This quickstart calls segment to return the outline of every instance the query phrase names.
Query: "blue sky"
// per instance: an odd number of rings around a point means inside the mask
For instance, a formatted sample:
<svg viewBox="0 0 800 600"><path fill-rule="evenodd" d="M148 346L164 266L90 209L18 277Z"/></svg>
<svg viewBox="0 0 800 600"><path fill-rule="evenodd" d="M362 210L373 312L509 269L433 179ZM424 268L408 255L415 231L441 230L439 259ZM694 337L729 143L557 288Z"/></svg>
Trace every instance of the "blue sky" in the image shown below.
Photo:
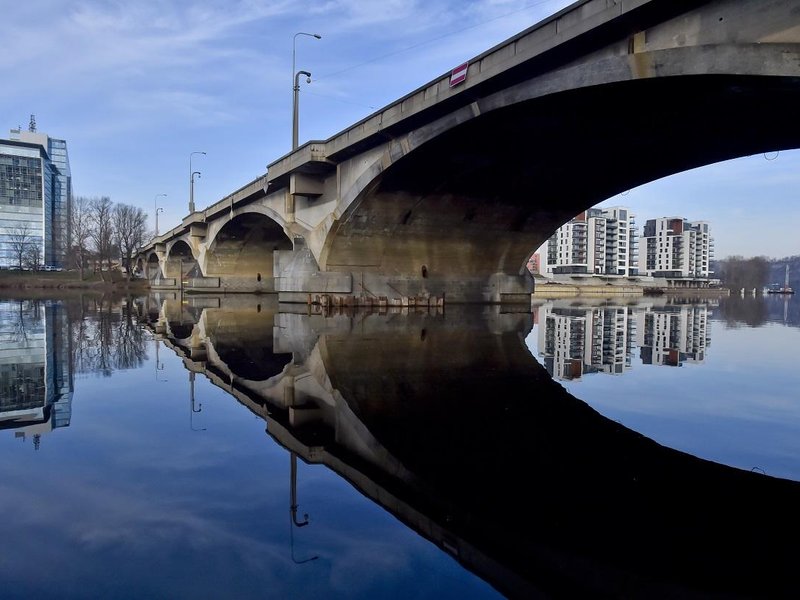
<svg viewBox="0 0 800 600"><path fill-rule="evenodd" d="M39 131L68 141L75 194L89 196L108 195L114 201L142 206L153 221L155 197L164 209L158 220L161 232L177 224L188 211L190 152L206 151L192 158L192 168L202 173L195 185L195 202L200 209L264 173L267 165L288 152L291 146L292 44L296 32L319 33L322 40L300 35L296 40L296 68L312 71L314 82L300 86L300 142L328 137L571 3L565 0L197 0L136 0L29 0L25 3L3 0L3 51L1 55L0 138L19 125L26 129L31 114L35 114ZM637 213L640 225L648 218L671 215L711 221L718 259L731 254L781 256L800 253L793 227L800 216L800 152L782 152L772 161L758 155L672 177L616 197L604 204L626 204Z"/></svg>

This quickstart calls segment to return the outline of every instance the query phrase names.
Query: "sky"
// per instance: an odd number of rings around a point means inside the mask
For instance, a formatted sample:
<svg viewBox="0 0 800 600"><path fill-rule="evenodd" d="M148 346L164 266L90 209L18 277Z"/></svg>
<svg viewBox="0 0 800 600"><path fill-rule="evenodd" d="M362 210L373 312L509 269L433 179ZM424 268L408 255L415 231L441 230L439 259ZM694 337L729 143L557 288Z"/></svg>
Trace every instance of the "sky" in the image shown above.
<svg viewBox="0 0 800 600"><path fill-rule="evenodd" d="M156 206L163 208L158 220L161 233L177 225L188 212L190 170L202 172L195 180L195 204L200 210L265 173L267 165L291 151L293 49L296 69L312 72L312 84L300 84L299 142L325 139L572 3L567 0L169 0L26 0L0 0L3 47L0 57L0 138L12 128L26 128L34 113L38 131L67 141L75 196L109 196L112 201L143 207L153 223ZM738 159L660 180L607 200L603 205L624 205L635 211L640 227L648 217L675 216L710 222L718 259L731 255L780 257L800 253L795 228L800 216L800 151L786 151ZM320 39L295 33L318 33Z"/></svg>

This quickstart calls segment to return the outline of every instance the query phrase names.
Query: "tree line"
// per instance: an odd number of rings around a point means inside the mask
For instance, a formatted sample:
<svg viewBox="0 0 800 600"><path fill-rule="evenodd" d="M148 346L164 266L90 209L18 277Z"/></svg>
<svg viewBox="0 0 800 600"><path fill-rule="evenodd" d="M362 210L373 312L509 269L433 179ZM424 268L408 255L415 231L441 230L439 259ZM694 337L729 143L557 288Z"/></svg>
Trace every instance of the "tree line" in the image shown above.
<svg viewBox="0 0 800 600"><path fill-rule="evenodd" d="M91 264L94 270L102 272L104 264L109 272L113 269L113 261L120 260L129 280L132 275L131 265L137 252L151 237L147 227L147 215L141 208L121 203L113 203L109 197L90 197L78 196L73 199L68 223L70 244L65 253L65 266L79 269L81 281ZM17 269L39 270L45 266L41 236L26 223L22 223L11 230L9 237L9 245Z"/></svg>
<svg viewBox="0 0 800 600"><path fill-rule="evenodd" d="M722 283L728 288L737 292L742 289L749 290L755 289L760 290L764 288L768 282L770 270L769 259L762 257L745 258L737 255L719 261L714 269Z"/></svg>
<svg viewBox="0 0 800 600"><path fill-rule="evenodd" d="M763 256L748 258L736 255L719 261L711 266L723 284L733 291L758 289L762 290L770 284L776 283L783 284L785 273L785 266L789 264L790 274L790 286L797 288L798 275L800 275L800 256L795 256L778 259L768 258Z"/></svg>
<svg viewBox="0 0 800 600"><path fill-rule="evenodd" d="M102 273L103 265L111 272L114 260L120 260L128 278L132 276L132 264L137 251L152 237L147 227L147 215L141 208L121 203L114 203L106 196L91 198L77 195L73 200L69 223L71 244L67 254L67 263L80 270L80 276L83 280L85 271L91 264Z"/></svg>

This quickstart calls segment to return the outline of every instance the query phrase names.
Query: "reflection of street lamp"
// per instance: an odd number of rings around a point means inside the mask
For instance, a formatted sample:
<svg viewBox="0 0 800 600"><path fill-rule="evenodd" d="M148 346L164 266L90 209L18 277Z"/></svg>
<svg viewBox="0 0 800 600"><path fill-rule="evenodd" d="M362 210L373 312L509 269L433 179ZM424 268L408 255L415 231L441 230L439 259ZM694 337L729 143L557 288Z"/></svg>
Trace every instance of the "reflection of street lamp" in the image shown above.
<svg viewBox="0 0 800 600"><path fill-rule="evenodd" d="M296 40L298 36L305 36L312 37L316 39L321 39L321 35L315 33L297 32L293 38L292 61L293 104L293 127L292 150L296 149L298 145L298 114L297 116L299 84L298 78L299 74L295 72ZM311 74L305 71L300 72L308 77L308 83L310 83Z"/></svg>
<svg viewBox="0 0 800 600"><path fill-rule="evenodd" d="M156 194L154 198L155 218L155 236L158 236L159 232L158 223L158 213L163 212L163 208L157 207L157 198L163 196L168 196L164 193Z"/></svg>
<svg viewBox="0 0 800 600"><path fill-rule="evenodd" d="M194 173L192 170L192 155L199 154L206 155L207 152L201 151L190 152L189 159L190 187L190 191L189 212L190 214L195 211L195 207L193 197L193 179Z"/></svg>
<svg viewBox="0 0 800 600"><path fill-rule="evenodd" d="M158 339L154 338L156 354L156 381L168 381L165 379L159 379L159 371L164 371L165 367L164 363L160 361L159 356L159 347L160 345Z"/></svg>
<svg viewBox="0 0 800 600"><path fill-rule="evenodd" d="M195 373L189 370L190 392L190 429L193 431L204 431L207 429L205 427L201 428L194 428L192 418L194 413L199 413L202 409L202 404L198 403L197 409L195 406L195 398L194 391Z"/></svg>
<svg viewBox="0 0 800 600"><path fill-rule="evenodd" d="M304 514L304 519L301 523L297 521L297 508L298 510L296 485L297 477L297 458L295 452L290 452L290 511L292 520L295 526L302 527L309 524L309 519L308 514Z"/></svg>
<svg viewBox="0 0 800 600"><path fill-rule="evenodd" d="M295 558L294 553L293 530L295 526L299 528L309 524L309 519L308 514L304 514L304 521L298 522L297 518L297 511L298 507L297 502L296 482L297 478L297 458L295 452L290 452L290 513L291 517L290 530L290 540L291 558L297 565L315 560L320 556L315 555L303 560L299 560Z"/></svg>

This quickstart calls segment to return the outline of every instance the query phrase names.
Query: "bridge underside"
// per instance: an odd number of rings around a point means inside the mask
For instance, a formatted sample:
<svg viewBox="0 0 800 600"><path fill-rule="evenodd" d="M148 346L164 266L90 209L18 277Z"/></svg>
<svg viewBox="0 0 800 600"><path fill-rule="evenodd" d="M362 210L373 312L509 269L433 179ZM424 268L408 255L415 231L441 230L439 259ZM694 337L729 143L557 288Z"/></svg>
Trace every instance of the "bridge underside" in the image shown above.
<svg viewBox="0 0 800 600"><path fill-rule="evenodd" d="M425 143L387 169L339 222L320 267L324 270L381 274L394 285L410 294L422 290L435 295L448 293L448 299L485 297L486 281L495 273L520 278L519 291L524 291L524 266L531 253L563 223L593 205L639 185L692 168L755 153L800 147L800 123L793 115L800 98L800 78L752 76L686 76L634 81L590 87L516 104L484 114Z"/></svg>

